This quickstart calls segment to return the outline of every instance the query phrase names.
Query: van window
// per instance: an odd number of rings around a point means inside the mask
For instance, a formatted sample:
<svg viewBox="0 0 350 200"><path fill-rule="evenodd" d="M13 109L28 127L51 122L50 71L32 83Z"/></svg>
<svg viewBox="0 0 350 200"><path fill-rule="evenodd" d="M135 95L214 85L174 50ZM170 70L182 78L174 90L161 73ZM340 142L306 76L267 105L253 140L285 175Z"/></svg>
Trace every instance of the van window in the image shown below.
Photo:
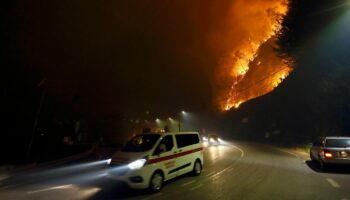
<svg viewBox="0 0 350 200"><path fill-rule="evenodd" d="M154 154L158 154L170 151L173 149L174 143L173 144L173 139L172 135L168 135L162 138L162 139L158 145L154 153Z"/></svg>
<svg viewBox="0 0 350 200"><path fill-rule="evenodd" d="M123 147L122 151L127 152L141 152L150 150L155 144L160 137L160 135L158 134L147 134L143 135L138 135L134 137Z"/></svg>
<svg viewBox="0 0 350 200"><path fill-rule="evenodd" d="M176 135L175 135L177 143L178 148L179 148L191 145L196 144L200 142L199 139L199 138L197 134L178 134Z"/></svg>

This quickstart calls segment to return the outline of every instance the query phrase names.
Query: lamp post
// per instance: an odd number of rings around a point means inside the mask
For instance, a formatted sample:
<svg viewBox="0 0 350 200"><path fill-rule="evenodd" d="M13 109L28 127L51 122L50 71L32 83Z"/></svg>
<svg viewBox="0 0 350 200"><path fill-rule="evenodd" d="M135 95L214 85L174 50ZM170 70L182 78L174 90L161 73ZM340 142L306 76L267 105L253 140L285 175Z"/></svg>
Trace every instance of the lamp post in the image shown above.
<svg viewBox="0 0 350 200"><path fill-rule="evenodd" d="M178 127L180 133L181 131L181 116L183 116L187 113L184 111L182 111L180 112L178 118L179 116L178 121Z"/></svg>

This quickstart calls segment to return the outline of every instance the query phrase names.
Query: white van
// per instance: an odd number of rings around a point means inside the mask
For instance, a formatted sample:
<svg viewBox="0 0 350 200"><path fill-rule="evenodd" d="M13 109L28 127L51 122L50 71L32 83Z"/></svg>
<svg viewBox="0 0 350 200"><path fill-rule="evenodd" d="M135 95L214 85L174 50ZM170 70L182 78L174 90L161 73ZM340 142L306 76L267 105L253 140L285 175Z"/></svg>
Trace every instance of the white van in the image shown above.
<svg viewBox="0 0 350 200"><path fill-rule="evenodd" d="M125 145L121 151L115 153L111 159L108 171L108 177L127 183L131 188L140 189L148 188L153 191L158 191L163 187L163 182L171 179L186 173L191 172L195 175L199 175L201 173L203 165L203 150L201 140L199 134L195 132L179 132L177 133L150 133L138 135L134 137Z"/></svg>

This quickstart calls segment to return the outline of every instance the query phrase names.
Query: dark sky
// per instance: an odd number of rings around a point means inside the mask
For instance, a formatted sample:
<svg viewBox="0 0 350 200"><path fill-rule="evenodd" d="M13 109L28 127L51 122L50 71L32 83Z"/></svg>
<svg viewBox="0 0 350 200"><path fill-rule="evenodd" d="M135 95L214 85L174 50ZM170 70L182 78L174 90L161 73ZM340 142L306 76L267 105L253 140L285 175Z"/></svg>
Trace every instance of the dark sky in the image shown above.
<svg viewBox="0 0 350 200"><path fill-rule="evenodd" d="M226 56L236 39L241 38L236 30L237 24L232 18L232 2L253 2L244 0L118 0L50 0L46 1L32 0L9 0L0 7L0 37L0 63L1 67L0 82L1 114L5 137L2 141L18 148L22 157L26 152L40 98L45 90L43 111L39 117L39 127L56 117L65 120L73 120L75 115L80 115L84 118L92 117L100 122L105 116L118 114L135 119L149 110L152 116L167 117L183 109L198 114L209 112L216 108L213 104L213 78L221 59ZM207 128L223 126L227 134L248 139L264 138L265 131L281 130L281 134L275 137L276 141L296 141L311 142L311 138L321 135L348 135L349 131L350 110L349 31L349 14L343 19L339 15L349 10L346 6L341 9L329 9L328 0L321 1L325 8L320 9L314 6L321 0L311 0L305 5L303 0L299 0L298 17L290 22L298 28L291 36L297 45L292 50L301 54L294 72L273 92L245 103L239 109L230 111L219 120L210 120L218 116L200 122ZM36 86L42 79L46 82L40 87ZM101 133L96 129L90 127L92 132ZM241 20L243 25L250 25L245 20ZM243 119L248 119L248 124L241 123ZM264 3L270 0L255 0ZM103 124L99 129L106 131ZM254 7L246 6L249 10Z"/></svg>
<svg viewBox="0 0 350 200"><path fill-rule="evenodd" d="M21 72L26 74L32 82L38 82L45 77L45 86L50 97L58 104L70 106L75 101L83 105L91 112L109 112L130 110L134 112L149 110L156 113L173 112L177 110L185 109L197 111L213 109L212 100L212 86L213 72L224 49L219 47L213 48L211 35L225 31L225 19L229 1L189 1L185 0L175 1L152 1L148 0L128 1L92 1L88 0L66 1L59 0L43 1L23 1L11 2L8 7L5 26L8 31L5 33L7 60L7 65L11 67L21 65Z"/></svg>

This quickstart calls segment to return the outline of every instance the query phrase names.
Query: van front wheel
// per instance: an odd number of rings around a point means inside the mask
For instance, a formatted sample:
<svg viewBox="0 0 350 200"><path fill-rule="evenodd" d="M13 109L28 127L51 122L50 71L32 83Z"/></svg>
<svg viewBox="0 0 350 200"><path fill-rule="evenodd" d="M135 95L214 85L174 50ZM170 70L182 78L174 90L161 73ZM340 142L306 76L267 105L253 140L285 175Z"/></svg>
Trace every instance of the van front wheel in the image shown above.
<svg viewBox="0 0 350 200"><path fill-rule="evenodd" d="M202 168L201 162L198 160L196 160L194 164L193 173L193 175L198 176L201 174Z"/></svg>
<svg viewBox="0 0 350 200"><path fill-rule="evenodd" d="M150 180L149 188L151 192L156 192L160 191L163 185L164 178L162 173L158 171L156 171L152 176Z"/></svg>

